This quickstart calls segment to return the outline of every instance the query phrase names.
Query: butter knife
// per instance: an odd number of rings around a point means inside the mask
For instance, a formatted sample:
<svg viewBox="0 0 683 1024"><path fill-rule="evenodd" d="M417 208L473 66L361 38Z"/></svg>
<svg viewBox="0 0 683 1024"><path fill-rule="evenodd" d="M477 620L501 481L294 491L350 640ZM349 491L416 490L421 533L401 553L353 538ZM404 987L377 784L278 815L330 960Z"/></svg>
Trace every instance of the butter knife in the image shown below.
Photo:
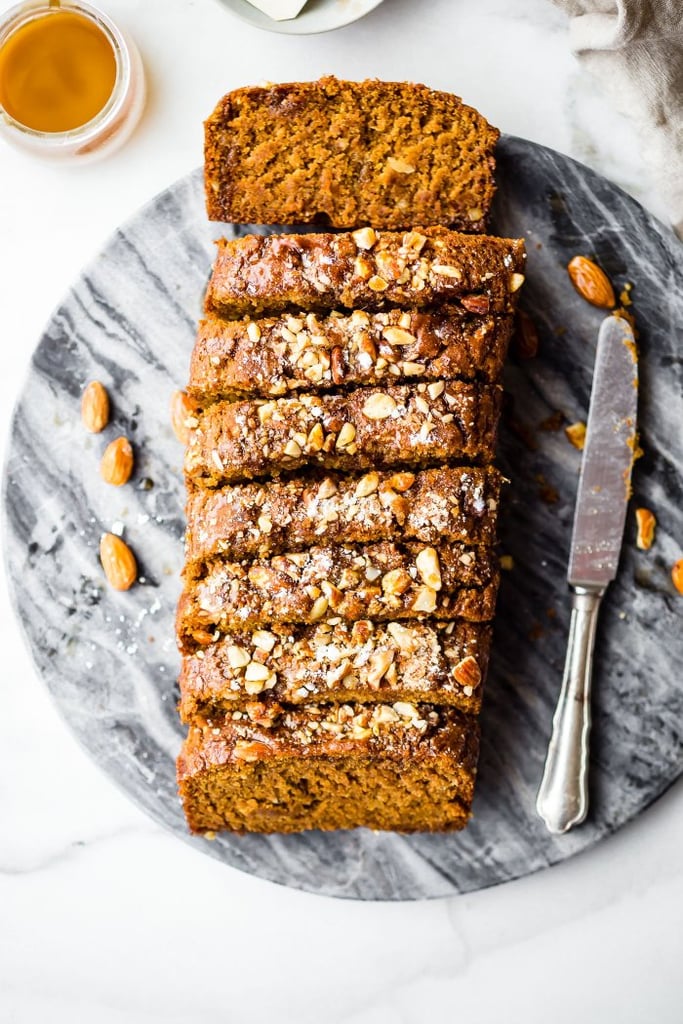
<svg viewBox="0 0 683 1024"><path fill-rule="evenodd" d="M637 353L632 329L625 320L611 315L603 321L599 334L586 435L574 518L568 576L572 607L567 652L561 690L553 721L552 732L536 806L549 831L561 835L585 819L588 808L588 777L592 662L599 607L608 583L615 578L622 544L636 440L638 381Z"/></svg>

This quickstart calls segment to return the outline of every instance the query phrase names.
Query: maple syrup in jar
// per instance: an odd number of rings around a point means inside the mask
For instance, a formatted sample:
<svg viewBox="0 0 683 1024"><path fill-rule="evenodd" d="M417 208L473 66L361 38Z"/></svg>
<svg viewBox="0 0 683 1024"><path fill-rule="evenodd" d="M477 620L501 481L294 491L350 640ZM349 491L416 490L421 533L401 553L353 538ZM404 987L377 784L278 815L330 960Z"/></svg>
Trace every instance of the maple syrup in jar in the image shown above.
<svg viewBox="0 0 683 1024"><path fill-rule="evenodd" d="M11 142L45 156L76 157L80 159L101 154L121 144L134 128L144 106L144 74L137 49L104 14L87 4L54 1L50 3L25 3L11 9L0 21L0 132Z"/></svg>

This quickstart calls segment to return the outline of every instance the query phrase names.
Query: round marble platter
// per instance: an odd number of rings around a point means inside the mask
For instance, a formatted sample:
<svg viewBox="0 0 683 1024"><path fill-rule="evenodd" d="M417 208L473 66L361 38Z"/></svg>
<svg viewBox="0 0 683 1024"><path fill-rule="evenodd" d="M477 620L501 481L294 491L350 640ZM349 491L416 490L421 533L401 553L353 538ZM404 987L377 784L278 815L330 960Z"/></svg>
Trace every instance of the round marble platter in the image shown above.
<svg viewBox="0 0 683 1024"><path fill-rule="evenodd" d="M683 600L673 589L669 571L683 544L683 249L670 233L620 190L572 160L521 139L501 140L494 231L527 238L529 261L523 304L538 324L542 342L536 360L510 359L506 379L508 403L501 431L500 465L511 481L501 516L501 550L515 562L501 586L492 664L486 690L481 761L472 823L462 834L401 836L364 831L286 836L219 836L214 842L188 836L175 788L174 761L184 733L176 716L178 658L172 634L182 557L183 513L182 451L169 426L169 397L184 381L216 235L237 229L206 222L200 171L174 184L117 231L56 310L34 353L30 373L15 412L4 485L5 548L17 612L38 668L66 722L95 761L140 806L180 837L224 863L270 880L317 893L351 898L408 900L471 891L535 872L588 848L640 813L683 771ZM580 454L550 419L560 412L567 423L586 418L600 312L574 293L564 268L576 253L595 255L618 287L631 281L641 347L640 431L644 455L635 466L633 507L644 504L658 516L657 538L650 553L636 550L633 511L629 515L620 573L604 601L596 653L590 813L585 825L560 838L549 835L534 809L563 663L569 613L565 577ZM125 594L113 592L103 580L97 552L102 531L122 531L139 557L141 582ZM106 443L123 432L133 440L137 458L134 480L123 488L108 487L98 476L99 457ZM85 382L103 380L113 399L113 420L102 435L87 435L80 422L80 397Z"/></svg>

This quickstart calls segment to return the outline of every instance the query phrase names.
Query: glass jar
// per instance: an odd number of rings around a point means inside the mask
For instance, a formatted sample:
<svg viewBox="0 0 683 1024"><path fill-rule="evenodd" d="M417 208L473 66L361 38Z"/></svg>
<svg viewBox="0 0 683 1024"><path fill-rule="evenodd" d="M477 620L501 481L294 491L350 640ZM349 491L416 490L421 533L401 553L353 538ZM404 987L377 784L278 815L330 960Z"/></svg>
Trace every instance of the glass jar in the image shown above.
<svg viewBox="0 0 683 1024"><path fill-rule="evenodd" d="M0 56L3 47L19 31L40 18L58 17L62 11L78 15L95 25L111 46L115 61L115 71L112 91L100 111L81 125L62 131L41 131L24 124L13 116L0 104L0 135L10 143L41 157L69 159L80 162L107 154L117 148L130 136L142 113L145 99L145 83L142 62L135 44L102 12L88 4L66 0L59 2L35 2L31 0L8 9L0 19Z"/></svg>

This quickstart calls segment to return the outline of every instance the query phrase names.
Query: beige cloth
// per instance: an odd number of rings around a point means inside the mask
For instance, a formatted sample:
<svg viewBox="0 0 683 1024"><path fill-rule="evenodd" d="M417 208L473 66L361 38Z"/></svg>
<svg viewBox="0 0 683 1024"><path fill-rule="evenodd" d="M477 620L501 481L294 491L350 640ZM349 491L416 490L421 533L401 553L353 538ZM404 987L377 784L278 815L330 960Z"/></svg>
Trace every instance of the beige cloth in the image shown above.
<svg viewBox="0 0 683 1024"><path fill-rule="evenodd" d="M683 239L683 0L553 0L570 15L570 42L581 63L601 81L617 108L633 118L638 127L645 157L652 169L653 177L669 209L674 228Z"/></svg>

